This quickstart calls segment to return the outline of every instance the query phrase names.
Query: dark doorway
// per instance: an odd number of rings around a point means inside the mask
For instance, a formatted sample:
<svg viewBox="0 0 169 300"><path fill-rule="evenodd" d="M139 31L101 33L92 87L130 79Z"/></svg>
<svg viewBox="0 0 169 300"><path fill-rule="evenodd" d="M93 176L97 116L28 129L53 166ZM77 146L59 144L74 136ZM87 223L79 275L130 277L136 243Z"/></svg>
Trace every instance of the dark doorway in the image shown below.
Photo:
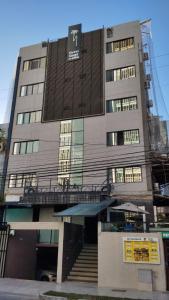
<svg viewBox="0 0 169 300"><path fill-rule="evenodd" d="M84 238L84 242L90 244L97 244L97 229L98 217L96 216L94 217L85 217L85 227Z"/></svg>
<svg viewBox="0 0 169 300"><path fill-rule="evenodd" d="M57 270L57 266L58 248L56 247L38 247L37 250L37 270L51 270L56 272Z"/></svg>
<svg viewBox="0 0 169 300"><path fill-rule="evenodd" d="M164 250L165 260L166 272L166 276L167 290L169 290L169 239L165 239L163 240L164 244Z"/></svg>

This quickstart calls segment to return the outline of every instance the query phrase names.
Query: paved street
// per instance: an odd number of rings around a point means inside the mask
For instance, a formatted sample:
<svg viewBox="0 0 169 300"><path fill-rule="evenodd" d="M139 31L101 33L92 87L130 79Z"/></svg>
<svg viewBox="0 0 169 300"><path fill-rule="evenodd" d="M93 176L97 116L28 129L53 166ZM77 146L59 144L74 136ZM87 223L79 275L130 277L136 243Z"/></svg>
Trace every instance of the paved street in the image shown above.
<svg viewBox="0 0 169 300"><path fill-rule="evenodd" d="M0 278L0 300L37 300L39 294L43 293L50 290L71 293L95 295L114 297L118 297L122 299L129 299L162 300L169 300L169 292L148 292L132 290L121 291L113 290L109 288L98 288L96 284L91 283L73 282L64 282L61 284L57 284L53 282L44 282L29 280L24 280L5 278Z"/></svg>

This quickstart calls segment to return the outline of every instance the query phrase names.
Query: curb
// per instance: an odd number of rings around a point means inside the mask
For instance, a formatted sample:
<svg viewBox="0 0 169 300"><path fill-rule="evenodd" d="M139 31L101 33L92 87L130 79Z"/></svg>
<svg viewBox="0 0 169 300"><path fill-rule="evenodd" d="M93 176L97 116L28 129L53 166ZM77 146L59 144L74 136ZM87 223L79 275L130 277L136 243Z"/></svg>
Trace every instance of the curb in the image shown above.
<svg viewBox="0 0 169 300"><path fill-rule="evenodd" d="M39 300L68 300L68 298L64 297L56 296L52 296L41 294L39 296Z"/></svg>

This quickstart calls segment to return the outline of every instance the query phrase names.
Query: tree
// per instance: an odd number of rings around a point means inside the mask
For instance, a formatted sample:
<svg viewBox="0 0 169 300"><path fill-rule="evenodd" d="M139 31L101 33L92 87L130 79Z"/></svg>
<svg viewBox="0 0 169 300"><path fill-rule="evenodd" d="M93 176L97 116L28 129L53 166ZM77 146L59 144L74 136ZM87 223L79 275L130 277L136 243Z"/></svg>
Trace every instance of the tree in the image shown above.
<svg viewBox="0 0 169 300"><path fill-rule="evenodd" d="M0 142L5 141L5 133L4 129L0 128Z"/></svg>

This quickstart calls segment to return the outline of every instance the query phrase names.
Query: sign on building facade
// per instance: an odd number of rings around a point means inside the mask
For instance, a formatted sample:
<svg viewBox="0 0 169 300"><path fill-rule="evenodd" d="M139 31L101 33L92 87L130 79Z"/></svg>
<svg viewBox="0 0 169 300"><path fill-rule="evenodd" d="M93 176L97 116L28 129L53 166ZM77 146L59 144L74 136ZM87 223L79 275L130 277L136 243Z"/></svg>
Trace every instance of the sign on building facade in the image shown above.
<svg viewBox="0 0 169 300"><path fill-rule="evenodd" d="M68 41L67 50L68 60L70 61L75 60L80 58L81 40L81 24L76 24L78 25L69 26L68 37Z"/></svg>
<svg viewBox="0 0 169 300"><path fill-rule="evenodd" d="M137 263L160 264L159 243L158 238L151 238L145 237L147 238L137 237L130 238L125 237L124 239L123 237L123 261L129 263Z"/></svg>

